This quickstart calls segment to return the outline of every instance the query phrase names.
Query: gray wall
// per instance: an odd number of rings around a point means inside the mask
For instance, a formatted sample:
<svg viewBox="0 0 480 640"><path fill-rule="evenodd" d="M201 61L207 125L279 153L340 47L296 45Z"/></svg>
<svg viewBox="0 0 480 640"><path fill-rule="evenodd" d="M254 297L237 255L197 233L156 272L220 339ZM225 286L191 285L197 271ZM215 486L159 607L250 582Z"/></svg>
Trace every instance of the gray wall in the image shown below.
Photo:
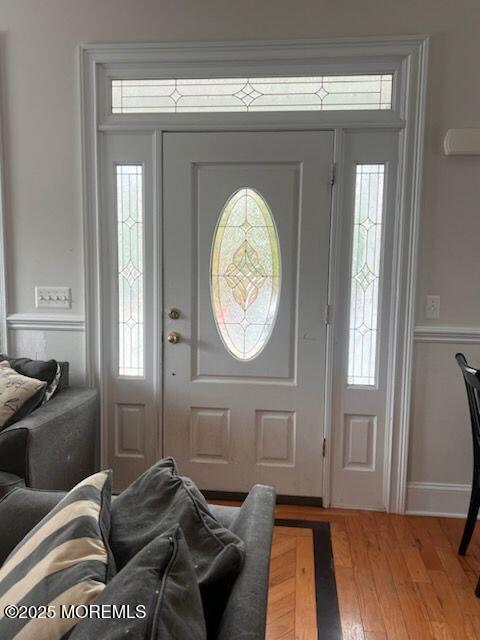
<svg viewBox="0 0 480 640"><path fill-rule="evenodd" d="M425 167L418 282L417 323L435 324L424 319L425 294L441 295L441 326L480 326L480 312L478 247L480 236L480 158L445 158L440 145L446 128L480 126L480 77L478 71L480 32L480 3L475 0L362 0L296 0L203 0L0 0L7 166L8 206L7 229L10 313L35 313L33 291L35 284L72 286L74 315L83 315L83 281L77 44L84 42L268 39L421 34L432 35L429 80ZM466 426L463 392L452 358L457 345L422 344L417 346L411 446L410 479L416 482L468 483L471 470L469 433ZM77 334L73 342L41 333L47 352L51 343L54 355L67 357L71 347L77 379L82 379L83 362ZM463 345L466 353L480 364L480 347ZM20 348L32 343L31 336L16 335L13 340Z"/></svg>

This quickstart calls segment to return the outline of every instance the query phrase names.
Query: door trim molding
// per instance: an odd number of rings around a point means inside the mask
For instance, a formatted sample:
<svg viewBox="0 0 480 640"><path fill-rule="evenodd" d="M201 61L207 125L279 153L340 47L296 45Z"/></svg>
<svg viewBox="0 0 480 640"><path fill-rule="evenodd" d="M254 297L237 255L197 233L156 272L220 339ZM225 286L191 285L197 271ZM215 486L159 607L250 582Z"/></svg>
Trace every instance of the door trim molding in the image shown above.
<svg viewBox="0 0 480 640"><path fill-rule="evenodd" d="M400 165L400 197L399 208L400 212L399 229L401 238L394 250L394 269L393 280L396 284L392 307L391 320L393 324L393 335L391 339L391 369L389 377L389 400L387 409L389 449L385 459L385 468L389 470L385 484L386 510L404 513L406 508L411 396L413 380L413 359L419 228L421 204L426 106L427 76L429 41L426 37L418 42L415 53L404 60L406 89L405 105L410 107L406 128L403 134L402 155ZM397 413L398 424L393 424Z"/></svg>
<svg viewBox="0 0 480 640"><path fill-rule="evenodd" d="M84 224L86 336L85 344L88 382L98 386L102 398L103 347L99 330L101 293L99 156L102 131L150 131L159 134L165 130L299 129L337 129L354 126L401 129L401 141L398 213L399 238L394 254L391 336L389 348L392 375L388 379L384 495L386 510L405 511L407 484L407 467L414 333L414 319L426 93L428 36L407 36L402 37L338 39L293 41L83 45L79 48L81 97L82 203ZM194 62L196 74L216 75L230 71L240 75L255 70L260 74L277 69L299 74L312 70L341 73L366 72L378 69L394 73L395 83L393 110L388 112L337 112L250 114L194 114L149 114L113 115L107 113L106 82L116 73L138 74L148 64L168 75L187 73ZM327 451L324 468L324 504L329 505L331 422L331 414L325 421ZM333 355L334 331L329 331L327 353ZM332 377L331 361L325 373ZM327 381L327 389L332 387L332 378ZM331 255L331 266L335 267L335 257Z"/></svg>

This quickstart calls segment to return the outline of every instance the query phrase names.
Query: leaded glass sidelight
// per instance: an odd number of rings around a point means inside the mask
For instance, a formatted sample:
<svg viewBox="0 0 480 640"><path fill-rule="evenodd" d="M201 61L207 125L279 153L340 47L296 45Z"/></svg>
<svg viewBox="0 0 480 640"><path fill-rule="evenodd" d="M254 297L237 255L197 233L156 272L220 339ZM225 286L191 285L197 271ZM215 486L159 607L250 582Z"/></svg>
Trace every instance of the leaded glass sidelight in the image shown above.
<svg viewBox="0 0 480 640"><path fill-rule="evenodd" d="M350 307L348 368L348 385L376 386L379 303L380 270L382 246L384 179L384 164L357 164L356 169L355 200L354 209Z"/></svg>
<svg viewBox="0 0 480 640"><path fill-rule="evenodd" d="M210 271L212 306L217 328L223 342L229 353L238 360L247 361L256 358L267 344L273 330L278 308L281 284L281 261L279 240L273 216L265 199L253 188L242 188L234 193L227 201L220 215L213 240Z"/></svg>
<svg viewBox="0 0 480 640"><path fill-rule="evenodd" d="M143 178L143 165L123 165L116 165L117 242L118 266L118 370L119 376L140 377L144 375L144 252Z"/></svg>

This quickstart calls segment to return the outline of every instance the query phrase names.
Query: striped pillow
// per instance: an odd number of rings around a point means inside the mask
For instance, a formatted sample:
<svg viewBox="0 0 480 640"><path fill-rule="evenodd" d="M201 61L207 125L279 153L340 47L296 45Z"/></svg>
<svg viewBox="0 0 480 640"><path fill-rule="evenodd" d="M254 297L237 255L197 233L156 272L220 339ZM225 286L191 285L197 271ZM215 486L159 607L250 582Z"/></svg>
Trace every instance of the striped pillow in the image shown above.
<svg viewBox="0 0 480 640"><path fill-rule="evenodd" d="M110 527L111 471L104 471L88 477L71 490L45 518L36 525L14 549L0 569L0 639L5 640L59 640L79 621L65 612L61 605L88 605L104 588L106 583L114 573L114 562L108 543ZM9 604L18 607L32 607L27 614L38 612L34 607L49 606L54 615L50 618L21 619L17 617L9 618L5 615L5 609Z"/></svg>

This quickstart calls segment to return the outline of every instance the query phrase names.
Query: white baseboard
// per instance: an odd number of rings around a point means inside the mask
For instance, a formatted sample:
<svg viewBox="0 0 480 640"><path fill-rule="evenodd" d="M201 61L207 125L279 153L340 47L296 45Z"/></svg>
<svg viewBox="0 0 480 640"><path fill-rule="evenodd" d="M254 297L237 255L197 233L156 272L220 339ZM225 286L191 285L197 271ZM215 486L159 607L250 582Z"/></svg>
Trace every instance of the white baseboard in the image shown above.
<svg viewBox="0 0 480 640"><path fill-rule="evenodd" d="M447 517L455 517L464 518L468 510L471 489L471 485L461 484L451 484L424 482L409 482L407 488L407 504L406 513L412 515L425 515Z"/></svg>

